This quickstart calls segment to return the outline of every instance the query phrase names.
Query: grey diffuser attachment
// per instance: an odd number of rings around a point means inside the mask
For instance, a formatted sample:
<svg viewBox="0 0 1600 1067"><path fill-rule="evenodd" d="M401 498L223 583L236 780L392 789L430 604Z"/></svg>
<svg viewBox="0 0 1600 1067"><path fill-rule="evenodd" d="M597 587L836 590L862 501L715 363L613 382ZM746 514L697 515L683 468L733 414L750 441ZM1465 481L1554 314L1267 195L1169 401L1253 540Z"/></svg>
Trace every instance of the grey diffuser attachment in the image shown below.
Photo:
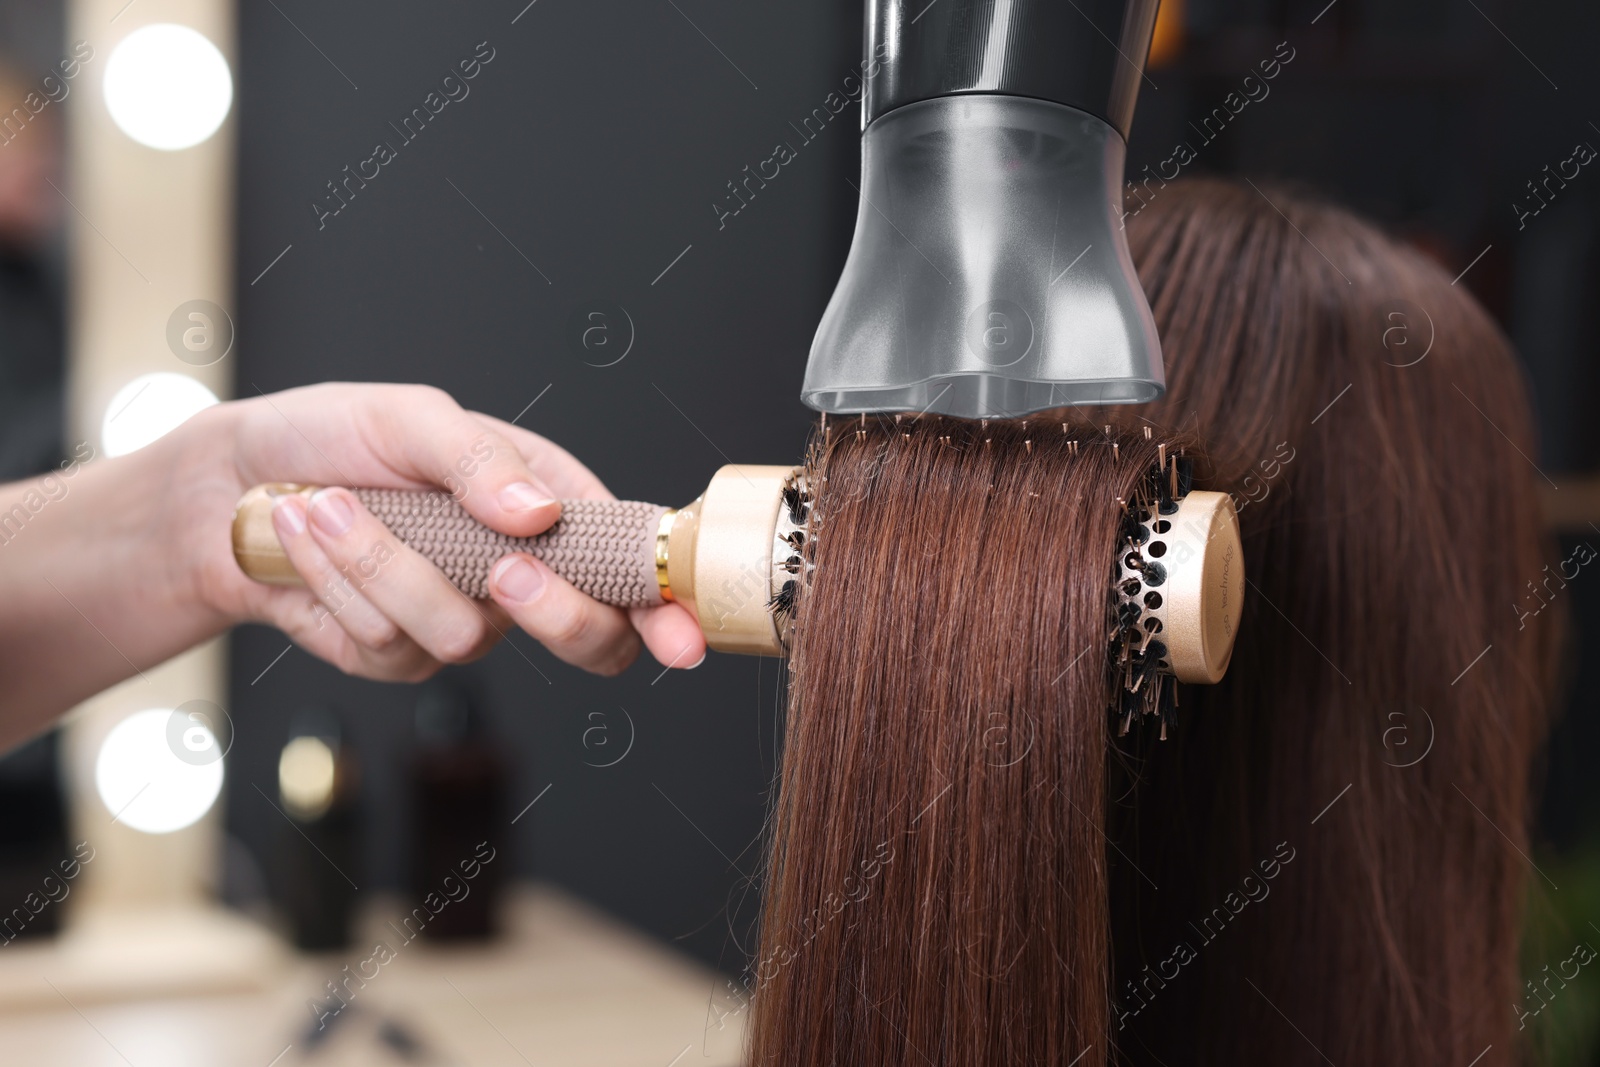
<svg viewBox="0 0 1600 1067"><path fill-rule="evenodd" d="M1121 192L1126 136L1154 17L1155 1L945 0L918 19L900 0L871 0L868 15L868 83L864 106L863 165L856 230L844 271L814 338L801 396L807 404L828 412L925 411L967 417L1008 417L1054 406L1145 402L1161 396L1165 386L1157 334L1130 258L1122 225Z"/></svg>

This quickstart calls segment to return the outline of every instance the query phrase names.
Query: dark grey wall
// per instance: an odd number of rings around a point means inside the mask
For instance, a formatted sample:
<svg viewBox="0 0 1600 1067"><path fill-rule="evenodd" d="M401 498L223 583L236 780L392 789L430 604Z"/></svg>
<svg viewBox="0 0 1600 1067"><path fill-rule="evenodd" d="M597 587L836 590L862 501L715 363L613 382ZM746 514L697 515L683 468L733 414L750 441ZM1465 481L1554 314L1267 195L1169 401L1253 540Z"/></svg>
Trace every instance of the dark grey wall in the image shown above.
<svg viewBox="0 0 1600 1067"><path fill-rule="evenodd" d="M842 264L853 219L858 117L850 108L807 145L791 129L858 65L861 9L845 0L778 5L716 0L567 0L329 5L283 0L242 5L239 93L238 393L245 395L330 379L428 382L450 390L463 404L510 420L540 396L520 422L571 449L624 497L686 503L723 461L797 462L811 418L796 399L811 334ZM774 757L779 669L775 662L713 655L698 671L665 675L650 661L611 681L584 676L520 637L464 671L514 766L511 813L555 783L506 838L518 869L557 879L656 933L739 968L724 949L743 877L753 872ZM288 641L274 631L248 628L233 640L233 747L227 796L229 829L262 858L282 820L253 788L274 792L276 758L292 714L307 703L329 703L347 714L368 770L363 795L371 818L363 888L399 880L407 825L399 778L412 736L413 689L351 680L295 649L252 684ZM626 358L610 368L586 365L576 318L614 305L625 309L637 335ZM494 51L461 100L447 105L410 144L392 129L483 42ZM740 214L718 223L727 184L788 140L800 153ZM385 140L397 157L320 228L315 203ZM593 711L607 714L613 742L605 754L583 747ZM614 768L589 767L620 750L628 731L633 721L633 750Z"/></svg>

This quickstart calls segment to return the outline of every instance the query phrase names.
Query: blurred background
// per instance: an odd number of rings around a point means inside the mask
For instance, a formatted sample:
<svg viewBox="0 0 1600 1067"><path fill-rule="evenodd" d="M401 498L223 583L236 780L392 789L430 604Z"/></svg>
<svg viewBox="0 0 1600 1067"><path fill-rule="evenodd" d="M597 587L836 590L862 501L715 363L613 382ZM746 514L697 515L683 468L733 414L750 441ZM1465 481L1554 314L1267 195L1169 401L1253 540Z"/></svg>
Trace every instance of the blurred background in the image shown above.
<svg viewBox="0 0 1600 1067"><path fill-rule="evenodd" d="M624 497L686 503L721 463L797 461L812 418L797 397L809 341L847 252L856 207L859 113L826 104L861 67L860 0L758 6L726 0L527 0L321 5L303 0L0 0L0 480L137 447L207 402L326 380L423 382L562 443ZM616 681L583 676L517 634L485 660L417 687L355 681L299 651L278 631L248 627L175 665L156 735L177 709L200 730L204 783L159 812L117 793L115 753L138 751L132 698L110 694L60 730L0 759L0 902L23 899L88 841L79 895L0 932L0 1039L75 1063L568 1062L735 1062L762 829L781 736L782 678L777 663L718 655L691 673L642 662ZM1459 275L1517 342L1540 410L1543 470L1572 497L1592 500L1600 440L1591 427L1600 370L1600 171L1579 161L1600 147L1600 9L1571 0L1534 5L1488 0L1165 0L1129 148L1130 211L1178 171L1293 180L1380 221ZM1545 766L1528 974L1600 938L1600 716L1600 588L1577 579L1564 594L1575 624L1567 711ZM1556 1064L1600 1064L1600 979L1588 973L1531 1023ZM471 893L435 912L413 951L405 915L472 863ZM782 141L797 155L752 198L732 189ZM181 115L149 110L171 71L188 78ZM1559 557L1593 535L1578 509ZM403 960L372 962L373 928ZM1245 84L1270 59L1278 76Z"/></svg>

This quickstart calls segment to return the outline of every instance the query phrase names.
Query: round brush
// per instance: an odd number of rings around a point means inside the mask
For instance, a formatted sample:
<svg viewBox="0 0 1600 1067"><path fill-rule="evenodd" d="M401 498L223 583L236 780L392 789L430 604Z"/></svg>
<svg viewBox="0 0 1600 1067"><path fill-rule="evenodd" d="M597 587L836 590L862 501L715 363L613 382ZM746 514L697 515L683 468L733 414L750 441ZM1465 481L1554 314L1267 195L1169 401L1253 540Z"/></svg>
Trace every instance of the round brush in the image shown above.
<svg viewBox="0 0 1600 1067"><path fill-rule="evenodd" d="M356 488L353 494L404 543L435 564L468 596L484 598L492 565L509 552L527 552L596 600L624 608L679 601L695 615L709 647L722 651L782 656L791 627L799 572L805 565L811 497L802 469L796 467L727 465L718 470L700 497L678 509L638 501L563 500L561 518L548 532L528 539L505 536L477 522L448 493ZM1121 680L1123 729L1135 715L1160 714L1165 729L1176 693L1164 678L1215 684L1227 669L1242 601L1243 575L1238 523L1230 496L1190 489L1188 462L1164 453L1124 508L1124 520L1111 578L1111 661ZM277 497L292 493L309 497L319 487L273 483L251 489L237 505L233 528L234 555L246 575L269 584L302 584L276 537L270 516Z"/></svg>

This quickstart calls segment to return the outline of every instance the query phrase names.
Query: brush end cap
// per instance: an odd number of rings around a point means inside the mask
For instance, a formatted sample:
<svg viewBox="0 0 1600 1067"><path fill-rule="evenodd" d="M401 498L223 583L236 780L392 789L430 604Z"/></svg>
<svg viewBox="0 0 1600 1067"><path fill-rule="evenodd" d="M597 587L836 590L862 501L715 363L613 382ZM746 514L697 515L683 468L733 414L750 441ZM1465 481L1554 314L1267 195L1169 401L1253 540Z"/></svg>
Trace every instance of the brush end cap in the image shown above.
<svg viewBox="0 0 1600 1067"><path fill-rule="evenodd" d="M233 552L240 569L253 580L271 585L302 585L303 581L283 550L272 522L272 511L278 499L286 495L300 495L309 497L317 487L288 483L266 483L250 489L237 503L231 531Z"/></svg>
<svg viewBox="0 0 1600 1067"><path fill-rule="evenodd" d="M718 470L699 499L678 511L669 534L668 575L671 594L695 615L709 647L719 651L772 656L784 655L787 623L776 617L770 605L789 575L781 566L793 550L780 540L783 533L784 494L796 471L793 466L727 465Z"/></svg>
<svg viewBox="0 0 1600 1067"><path fill-rule="evenodd" d="M1196 490L1182 499L1167 536L1170 582L1167 624L1172 672L1181 682L1215 684L1224 677L1232 655L1242 609L1245 579L1239 521L1230 495Z"/></svg>

